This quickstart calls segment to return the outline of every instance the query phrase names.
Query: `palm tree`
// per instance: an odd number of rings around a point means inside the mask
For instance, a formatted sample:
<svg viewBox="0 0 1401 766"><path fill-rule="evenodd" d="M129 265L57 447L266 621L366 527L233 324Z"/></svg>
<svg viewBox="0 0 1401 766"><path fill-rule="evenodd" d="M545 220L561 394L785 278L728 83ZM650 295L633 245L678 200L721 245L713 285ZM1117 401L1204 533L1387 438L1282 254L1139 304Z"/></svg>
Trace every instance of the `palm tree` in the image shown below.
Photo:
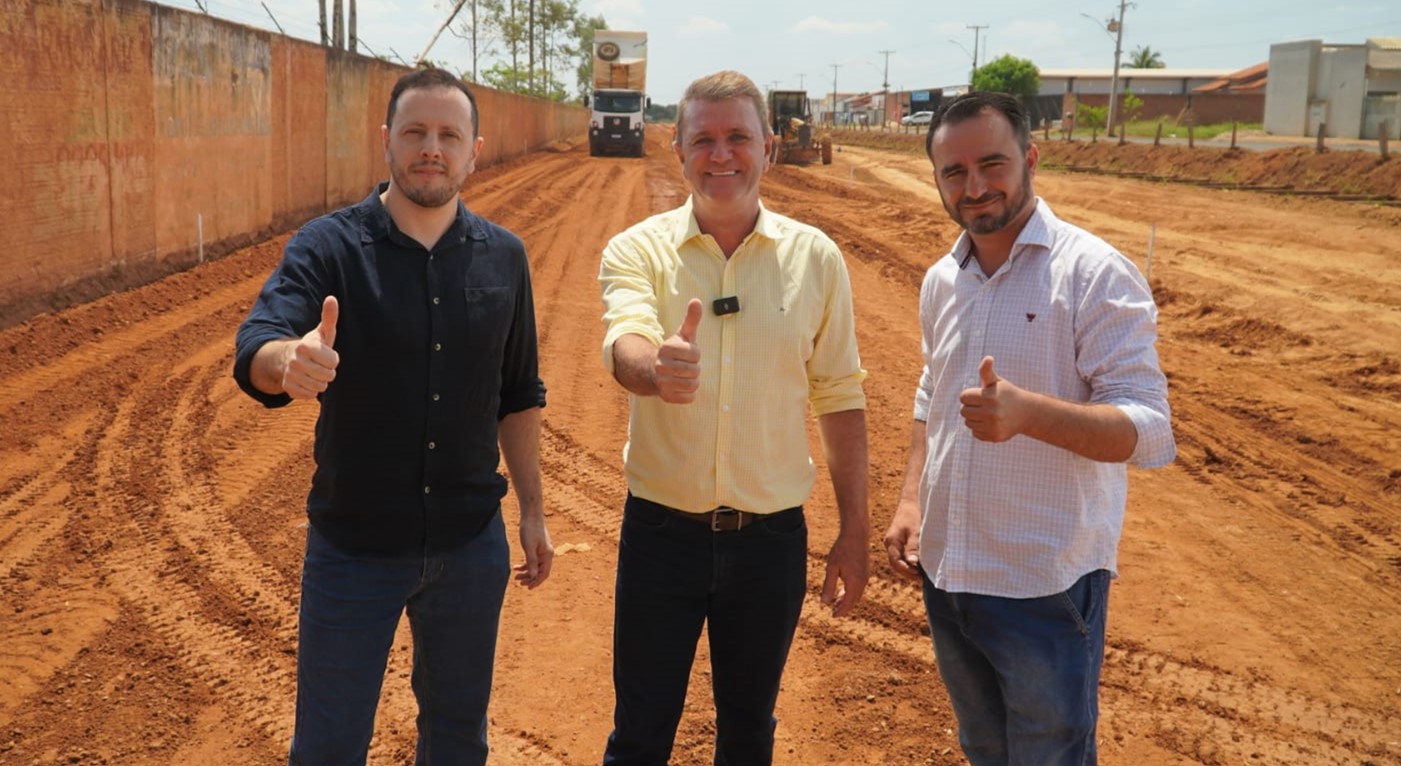
<svg viewBox="0 0 1401 766"><path fill-rule="evenodd" d="M1126 66L1130 68L1149 69L1166 68L1160 51L1155 51L1149 46L1144 45L1134 49L1131 53L1131 57Z"/></svg>

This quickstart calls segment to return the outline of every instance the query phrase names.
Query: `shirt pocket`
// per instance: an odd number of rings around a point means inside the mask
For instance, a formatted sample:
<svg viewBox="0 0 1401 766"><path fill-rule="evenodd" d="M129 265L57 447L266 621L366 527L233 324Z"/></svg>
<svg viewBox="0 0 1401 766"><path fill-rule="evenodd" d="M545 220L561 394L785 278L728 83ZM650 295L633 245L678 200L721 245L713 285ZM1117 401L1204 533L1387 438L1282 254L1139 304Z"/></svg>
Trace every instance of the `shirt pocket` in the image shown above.
<svg viewBox="0 0 1401 766"><path fill-rule="evenodd" d="M464 288L466 331L466 345L473 350L501 353L511 326L513 317L510 287L474 287Z"/></svg>

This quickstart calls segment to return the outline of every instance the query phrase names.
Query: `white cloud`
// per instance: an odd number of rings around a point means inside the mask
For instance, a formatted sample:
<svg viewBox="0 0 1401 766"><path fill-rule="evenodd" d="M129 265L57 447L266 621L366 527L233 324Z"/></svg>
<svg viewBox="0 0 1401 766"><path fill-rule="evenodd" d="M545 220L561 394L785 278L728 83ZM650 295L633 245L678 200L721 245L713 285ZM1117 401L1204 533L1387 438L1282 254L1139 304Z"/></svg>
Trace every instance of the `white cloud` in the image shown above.
<svg viewBox="0 0 1401 766"><path fill-rule="evenodd" d="M731 30L728 25L723 22L703 16L690 16L681 31L682 36L689 37L700 37L727 33Z"/></svg>
<svg viewBox="0 0 1401 766"><path fill-rule="evenodd" d="M848 21L835 21L819 17L807 17L797 23L794 27L794 31L801 32L819 32L846 35L867 34L885 31L890 27L885 21L856 22Z"/></svg>

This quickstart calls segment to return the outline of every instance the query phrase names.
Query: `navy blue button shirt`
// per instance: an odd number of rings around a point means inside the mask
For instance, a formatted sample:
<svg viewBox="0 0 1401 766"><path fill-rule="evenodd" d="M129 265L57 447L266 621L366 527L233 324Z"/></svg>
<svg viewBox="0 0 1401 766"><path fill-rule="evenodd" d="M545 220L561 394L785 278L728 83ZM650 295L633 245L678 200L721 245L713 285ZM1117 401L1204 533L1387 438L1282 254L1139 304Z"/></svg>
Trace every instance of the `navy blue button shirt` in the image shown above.
<svg viewBox="0 0 1401 766"><path fill-rule="evenodd" d="M243 390L267 407L285 406L291 398L259 392L250 382L250 365L258 348L270 341L302 336L318 326L324 296L336 295L340 308L334 345L341 358L335 379L320 397L320 412L315 431L315 471L307 503L309 522L334 545L353 552L391 555L449 549L471 540L495 514L508 485L499 472L498 421L506 415L545 405L545 388L538 374L537 337L530 277L524 246L516 235L471 213L460 201L456 220L431 251L398 230L378 196L388 185L383 183L363 202L311 221L296 233L237 333L234 377Z"/></svg>

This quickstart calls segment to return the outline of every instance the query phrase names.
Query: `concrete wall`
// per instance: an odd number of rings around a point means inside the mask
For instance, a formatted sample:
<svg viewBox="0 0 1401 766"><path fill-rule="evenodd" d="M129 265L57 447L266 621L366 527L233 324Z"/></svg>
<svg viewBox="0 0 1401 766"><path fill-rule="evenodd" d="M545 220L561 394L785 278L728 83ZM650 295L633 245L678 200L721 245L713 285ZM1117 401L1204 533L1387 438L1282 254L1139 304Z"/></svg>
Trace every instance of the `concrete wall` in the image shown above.
<svg viewBox="0 0 1401 766"><path fill-rule="evenodd" d="M1316 39L1271 45L1269 76L1266 91L1265 130L1273 134L1316 136L1320 123L1325 125L1325 135L1331 137L1359 138L1365 136L1364 119L1368 92L1381 90L1368 80L1368 48L1363 45L1325 45Z"/></svg>
<svg viewBox="0 0 1401 766"><path fill-rule="evenodd" d="M0 192L0 326L157 277L227 251L294 227L311 216L364 198L373 184L387 176L380 135L390 89L406 68L140 0L4 0L0 2L0 105L10 132L0 140L0 158L13 173ZM485 144L479 168L586 132L588 111L476 87Z"/></svg>
<svg viewBox="0 0 1401 766"><path fill-rule="evenodd" d="M1327 101L1326 136L1357 138L1361 136L1365 97L1367 89L1366 72L1367 52L1365 46L1352 46L1325 47L1318 61L1318 75L1312 97L1316 101ZM1306 135L1317 135L1316 129Z"/></svg>
<svg viewBox="0 0 1401 766"><path fill-rule="evenodd" d="M1264 127L1268 133L1295 136L1306 135L1310 95L1315 90L1314 75L1317 60L1321 52L1321 41L1307 40L1272 45L1270 49L1269 74L1266 86L1265 118Z"/></svg>

